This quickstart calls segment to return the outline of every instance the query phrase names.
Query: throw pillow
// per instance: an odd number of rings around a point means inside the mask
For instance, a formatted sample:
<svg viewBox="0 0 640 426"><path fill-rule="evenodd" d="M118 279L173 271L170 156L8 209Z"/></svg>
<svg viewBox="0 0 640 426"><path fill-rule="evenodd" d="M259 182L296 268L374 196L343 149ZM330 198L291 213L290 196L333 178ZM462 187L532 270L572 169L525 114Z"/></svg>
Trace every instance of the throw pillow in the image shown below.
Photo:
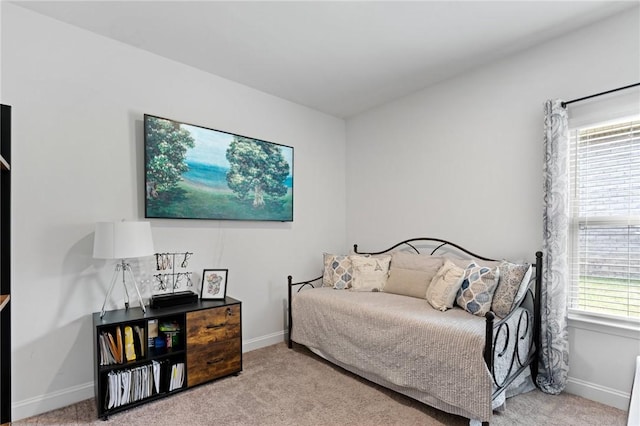
<svg viewBox="0 0 640 426"><path fill-rule="evenodd" d="M506 317L511 311L518 291L526 273L530 269L530 265L526 264L517 264L504 261L499 264L499 279L496 291L493 297L491 310L498 316L502 318Z"/></svg>
<svg viewBox="0 0 640 426"><path fill-rule="evenodd" d="M461 285L458 291L456 300L457 304L468 312L479 316L483 316L490 310L494 293L498 284L499 272L498 267L479 266L475 263L471 263L465 270Z"/></svg>
<svg viewBox="0 0 640 426"><path fill-rule="evenodd" d="M525 296L529 286L529 281L530 283L534 270L534 266L530 265L523 278L516 294L511 309L512 310L518 305Z"/></svg>
<svg viewBox="0 0 640 426"><path fill-rule="evenodd" d="M381 291L385 285L388 276L391 257L390 255L384 255L382 256L369 257L357 256L349 256L352 263L353 276L351 283L351 291Z"/></svg>
<svg viewBox="0 0 640 426"><path fill-rule="evenodd" d="M463 259L452 257L448 259L450 259L453 263L462 268L465 269L472 263L478 264L480 262L484 266L493 267L497 266L502 262L498 261L489 261L467 258L468 259Z"/></svg>
<svg viewBox="0 0 640 426"><path fill-rule="evenodd" d="M352 273L352 268L351 261L347 255L337 255L326 253L323 254L324 260L323 285L325 287L332 287L335 289L346 289L351 285Z"/></svg>
<svg viewBox="0 0 640 426"><path fill-rule="evenodd" d="M454 263L447 259L432 280L427 289L426 298L430 305L439 310L442 311L452 308L465 270L455 265Z"/></svg>
<svg viewBox="0 0 640 426"><path fill-rule="evenodd" d="M423 255L415 253L398 251L392 254L388 281L383 289L386 292L420 298L425 298L427 288L435 275L442 266L444 261L442 257Z"/></svg>
<svg viewBox="0 0 640 426"><path fill-rule="evenodd" d="M388 281L384 287L384 292L402 295L419 298L425 298L427 289L432 279L431 275L427 272L407 269L398 268L393 266L393 260L392 258Z"/></svg>
<svg viewBox="0 0 640 426"><path fill-rule="evenodd" d="M469 258L467 259L463 259L452 257L447 259L449 260L457 266L463 269L466 269L470 264L475 262L474 260Z"/></svg>
<svg viewBox="0 0 640 426"><path fill-rule="evenodd" d="M433 256L425 254L420 254L404 251L399 251L392 254L391 266L392 270L395 267L405 269L422 271L430 273L432 279L442 266L444 262L444 258L439 256Z"/></svg>

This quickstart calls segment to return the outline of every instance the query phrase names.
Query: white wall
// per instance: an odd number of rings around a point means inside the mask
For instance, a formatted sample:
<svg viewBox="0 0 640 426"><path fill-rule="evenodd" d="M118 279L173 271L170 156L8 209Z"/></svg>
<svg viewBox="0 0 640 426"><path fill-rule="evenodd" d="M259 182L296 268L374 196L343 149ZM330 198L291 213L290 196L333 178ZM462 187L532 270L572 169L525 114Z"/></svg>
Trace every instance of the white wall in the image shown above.
<svg viewBox="0 0 640 426"><path fill-rule="evenodd" d="M490 257L533 260L533 253L542 246L542 168L543 102L550 98L572 99L640 81L640 13L635 9L532 49L362 114L347 121L347 242L358 242L363 250L379 250L403 239L420 236L434 236L457 242L473 251ZM625 337L597 332L580 332L573 325L570 329L571 357L570 390L626 409L635 358L640 352L640 332L630 341ZM612 383L611 376L620 379Z"/></svg>
<svg viewBox="0 0 640 426"><path fill-rule="evenodd" d="M284 325L285 275L309 276L317 272L321 251L343 251L355 241L364 249L380 249L403 238L426 234L450 239L482 254L528 259L541 246L542 152L542 102L551 96L571 99L639 80L638 14L632 12L420 92L349 120L345 147L345 122L61 23L2 2L1 101L14 106L13 189L13 382L14 420L93 396L91 313L100 309L113 265L90 258L94 221L142 218L142 114L150 113L295 146L295 221L289 224L202 221L151 221L157 251L194 250L193 270L222 266L230 269L229 294L243 301L243 333L245 350L282 339ZM570 328L572 392L612 398L611 405L620 405L630 389L631 363L639 349L637 337L581 328ZM121 293L111 298L121 304ZM143 275L151 268L143 262ZM621 347L614 356L609 349Z"/></svg>
<svg viewBox="0 0 640 426"><path fill-rule="evenodd" d="M345 251L345 125L343 121L76 28L2 2L2 102L13 106L13 278L12 282L13 420L93 397L92 330L91 313L100 309L114 264L91 259L94 223L102 220L143 219L142 117L148 113L289 145L295 147L294 222L288 223L152 220L156 251L194 251L191 266L199 277L203 268L229 268L228 294L243 301L243 335L245 351L282 340L285 326L286 275L311 278L320 271L322 250ZM151 268L149 261L141 263L141 271L148 278ZM121 285L112 300L122 306Z"/></svg>

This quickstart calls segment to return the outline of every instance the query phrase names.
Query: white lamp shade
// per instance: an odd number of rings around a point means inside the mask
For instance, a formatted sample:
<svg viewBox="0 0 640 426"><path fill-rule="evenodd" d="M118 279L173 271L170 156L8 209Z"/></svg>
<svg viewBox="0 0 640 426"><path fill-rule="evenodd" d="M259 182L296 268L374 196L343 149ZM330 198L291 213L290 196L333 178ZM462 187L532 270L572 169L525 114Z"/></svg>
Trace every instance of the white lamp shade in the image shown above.
<svg viewBox="0 0 640 426"><path fill-rule="evenodd" d="M101 259L122 259L142 257L154 254L153 244L151 230L149 222L98 222L95 229L93 257Z"/></svg>

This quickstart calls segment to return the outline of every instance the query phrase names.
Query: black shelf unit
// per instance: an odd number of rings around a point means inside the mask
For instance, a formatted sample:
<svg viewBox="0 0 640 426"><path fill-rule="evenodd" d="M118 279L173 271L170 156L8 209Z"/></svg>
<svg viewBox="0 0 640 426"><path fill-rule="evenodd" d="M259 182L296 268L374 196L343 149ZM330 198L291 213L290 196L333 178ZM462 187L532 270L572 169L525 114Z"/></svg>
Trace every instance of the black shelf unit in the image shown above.
<svg viewBox="0 0 640 426"><path fill-rule="evenodd" d="M0 310L0 424L11 423L11 172L11 106L1 104L0 109Z"/></svg>
<svg viewBox="0 0 640 426"><path fill-rule="evenodd" d="M241 302L228 296L225 300L200 300L196 303L160 308L148 308L145 314L139 307L109 311L101 319L99 311L93 314L94 385L98 418L106 419L109 415L165 397L192 387L189 382L188 371L194 365L188 366L188 337L198 330L189 329L189 315L198 312L208 312L213 313L222 309L226 310L232 306L240 306ZM125 370L131 372L136 369L149 370L155 361L160 364L160 377L158 391L153 384L153 390L149 393L125 404L109 407L109 376ZM135 360L127 361L125 356L121 363L102 365L100 336L106 332L112 333L117 341L117 330L123 331L126 326L134 328L137 326L143 330L144 340L147 344L143 354L137 347ZM179 388L170 390L169 386L172 366L178 364L183 364L184 381ZM160 347L156 341L150 346L150 329L157 327L157 338L164 342ZM162 329L163 324L172 324L179 328L178 332ZM219 323L204 327L214 331L219 329ZM233 374L241 371L241 353L239 368L229 372Z"/></svg>

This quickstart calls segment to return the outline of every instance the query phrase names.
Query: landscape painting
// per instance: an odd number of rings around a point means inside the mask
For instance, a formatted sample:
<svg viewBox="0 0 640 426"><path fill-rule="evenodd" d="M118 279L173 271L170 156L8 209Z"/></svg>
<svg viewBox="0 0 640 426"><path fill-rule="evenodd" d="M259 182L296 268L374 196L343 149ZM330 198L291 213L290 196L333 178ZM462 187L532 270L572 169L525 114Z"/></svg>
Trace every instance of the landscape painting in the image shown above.
<svg viewBox="0 0 640 426"><path fill-rule="evenodd" d="M144 119L145 158L145 218L280 221L284 222L293 221L293 148L283 145L145 114Z"/></svg>

